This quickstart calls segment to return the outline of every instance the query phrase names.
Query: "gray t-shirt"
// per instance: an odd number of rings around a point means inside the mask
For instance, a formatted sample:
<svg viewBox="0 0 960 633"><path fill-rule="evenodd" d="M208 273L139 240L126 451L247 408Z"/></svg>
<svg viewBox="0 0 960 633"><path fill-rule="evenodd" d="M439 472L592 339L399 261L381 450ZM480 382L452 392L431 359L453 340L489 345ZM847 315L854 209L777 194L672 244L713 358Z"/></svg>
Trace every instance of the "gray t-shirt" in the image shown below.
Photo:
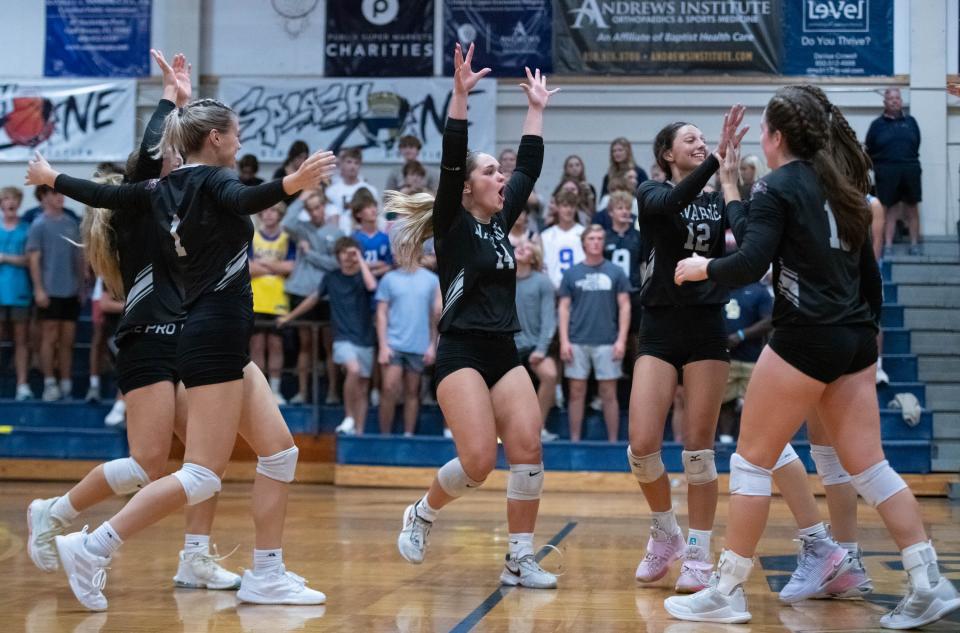
<svg viewBox="0 0 960 633"><path fill-rule="evenodd" d="M630 283L621 268L605 259L600 265L590 267L585 263L579 263L564 272L559 289L559 297L571 297L569 336L570 343L582 345L609 345L615 343L617 337L619 311L617 294L630 292Z"/></svg>
<svg viewBox="0 0 960 633"><path fill-rule="evenodd" d="M39 251L41 263L41 276L45 292L51 297L58 298L79 297L82 274L82 250L67 240L79 243L81 239L77 222L65 214L55 218L43 213L36 218L30 227L26 247L26 252Z"/></svg>
<svg viewBox="0 0 960 633"><path fill-rule="evenodd" d="M439 279L435 274L423 268L419 268L412 272L402 269L392 270L385 274L379 283L375 296L376 300L388 304L387 335L389 346L396 351L421 355L425 353L430 344L430 319L435 297L439 287Z"/></svg>
<svg viewBox="0 0 960 633"><path fill-rule="evenodd" d="M546 355L556 330L557 324L555 290L547 274L535 271L526 277L517 279L516 294L517 314L521 329L515 336L515 342L518 350L533 350Z"/></svg>

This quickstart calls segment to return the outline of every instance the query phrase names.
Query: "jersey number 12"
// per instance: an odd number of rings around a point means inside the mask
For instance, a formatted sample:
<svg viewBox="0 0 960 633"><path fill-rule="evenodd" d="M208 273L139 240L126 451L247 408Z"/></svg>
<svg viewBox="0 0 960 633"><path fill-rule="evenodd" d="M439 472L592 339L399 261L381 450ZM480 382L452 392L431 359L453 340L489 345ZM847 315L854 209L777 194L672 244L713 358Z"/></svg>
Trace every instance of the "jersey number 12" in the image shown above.
<svg viewBox="0 0 960 633"><path fill-rule="evenodd" d="M684 247L687 250L691 250L699 252L708 252L710 248L708 242L711 236L710 224L702 223L696 226L696 236L693 225L687 225L688 233L688 237Z"/></svg>

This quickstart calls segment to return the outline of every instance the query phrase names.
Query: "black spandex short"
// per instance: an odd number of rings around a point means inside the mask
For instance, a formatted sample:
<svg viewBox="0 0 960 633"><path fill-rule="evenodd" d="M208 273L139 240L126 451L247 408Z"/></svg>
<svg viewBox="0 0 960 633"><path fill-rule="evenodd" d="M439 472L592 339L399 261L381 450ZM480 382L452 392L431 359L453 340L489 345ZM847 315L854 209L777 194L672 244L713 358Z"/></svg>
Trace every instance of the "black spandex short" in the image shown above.
<svg viewBox="0 0 960 633"><path fill-rule="evenodd" d="M39 320L77 321L80 313L80 303L77 297L69 297L65 298L53 297L49 297L49 304L47 308L37 308L37 319Z"/></svg>
<svg viewBox="0 0 960 633"><path fill-rule="evenodd" d="M914 205L922 200L922 171L919 163L894 163L890 164L874 164L877 197L886 208L901 202Z"/></svg>
<svg viewBox="0 0 960 633"><path fill-rule="evenodd" d="M243 379L243 368L249 363L249 342L253 329L252 298L233 295L208 294L202 296L191 306L179 340L177 351L177 368L181 378L188 388Z"/></svg>
<svg viewBox="0 0 960 633"><path fill-rule="evenodd" d="M299 318L300 320L330 322L330 305L328 299L320 299L315 307ZM289 297L291 310L295 309L306 298L302 296L290 294Z"/></svg>
<svg viewBox="0 0 960 633"><path fill-rule="evenodd" d="M483 378L488 388L492 388L504 375L514 368L521 365L513 335L447 333L440 336L434 374L435 385L439 385L445 377L461 369L468 368L475 369Z"/></svg>
<svg viewBox="0 0 960 633"><path fill-rule="evenodd" d="M650 355L673 365L679 373L685 364L706 360L729 361L726 329L721 306L643 307L639 335L638 356Z"/></svg>
<svg viewBox="0 0 960 633"><path fill-rule="evenodd" d="M117 385L122 394L126 394L136 389L162 382L171 382L175 384L180 380L177 368L177 348L181 324L171 324L171 329L165 334L144 334L128 333L119 340L116 362Z"/></svg>
<svg viewBox="0 0 960 633"><path fill-rule="evenodd" d="M876 340L877 330L871 325L856 325L818 326L796 327L782 326L776 328L769 342L770 348L793 367L820 382L831 383L844 375L856 373L869 367L877 361L878 351Z"/></svg>

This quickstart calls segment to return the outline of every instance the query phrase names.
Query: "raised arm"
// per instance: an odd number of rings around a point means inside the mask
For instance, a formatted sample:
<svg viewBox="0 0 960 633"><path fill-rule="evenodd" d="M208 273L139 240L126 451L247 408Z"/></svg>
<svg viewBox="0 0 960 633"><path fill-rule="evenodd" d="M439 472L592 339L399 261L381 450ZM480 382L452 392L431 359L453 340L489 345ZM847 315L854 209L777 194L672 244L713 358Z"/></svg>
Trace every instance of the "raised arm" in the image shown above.
<svg viewBox="0 0 960 633"><path fill-rule="evenodd" d="M485 68L473 73L471 66L474 49L472 43L465 58L459 43L455 46L454 59L455 72L453 89L448 110L448 117L443 135L443 143L439 179L432 218L434 235L441 238L448 232L459 212L461 206L466 167L467 143L467 102L469 93L491 69Z"/></svg>
<svg viewBox="0 0 960 633"><path fill-rule="evenodd" d="M741 199L739 189L739 175L740 153L739 145L729 144L718 173L725 205L725 212L727 223L731 228L738 245L743 241L747 223L747 205Z"/></svg>
<svg viewBox="0 0 960 633"><path fill-rule="evenodd" d="M543 114L550 97L560 89L548 90L546 83L546 76L541 74L539 69L532 73L529 68L525 68L527 79L521 86L528 98L528 110L523 126L523 134L517 156L517 164L513 174L505 189L505 199L502 213L506 230L509 231L522 211L526 208L526 203L541 172L544 152L542 135L543 127Z"/></svg>
<svg viewBox="0 0 960 633"><path fill-rule="evenodd" d="M691 173L679 183L673 186L651 180L641 183L637 190L638 207L640 215L676 215L693 202L707 184L720 165L717 157L712 153Z"/></svg>

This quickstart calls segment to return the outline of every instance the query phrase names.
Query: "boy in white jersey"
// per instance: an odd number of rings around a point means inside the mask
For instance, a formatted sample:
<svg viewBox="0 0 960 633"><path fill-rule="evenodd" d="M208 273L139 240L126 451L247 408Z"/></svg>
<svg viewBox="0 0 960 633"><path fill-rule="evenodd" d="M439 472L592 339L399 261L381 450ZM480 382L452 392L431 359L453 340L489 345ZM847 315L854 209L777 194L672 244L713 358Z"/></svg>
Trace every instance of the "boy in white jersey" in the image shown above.
<svg viewBox="0 0 960 633"><path fill-rule="evenodd" d="M559 191L556 196L555 200L557 211L557 223L545 230L541 235L545 269L554 287L558 289L564 271L583 261L585 257L581 240L584 227L575 222L577 210L577 199L576 195L566 191Z"/></svg>

